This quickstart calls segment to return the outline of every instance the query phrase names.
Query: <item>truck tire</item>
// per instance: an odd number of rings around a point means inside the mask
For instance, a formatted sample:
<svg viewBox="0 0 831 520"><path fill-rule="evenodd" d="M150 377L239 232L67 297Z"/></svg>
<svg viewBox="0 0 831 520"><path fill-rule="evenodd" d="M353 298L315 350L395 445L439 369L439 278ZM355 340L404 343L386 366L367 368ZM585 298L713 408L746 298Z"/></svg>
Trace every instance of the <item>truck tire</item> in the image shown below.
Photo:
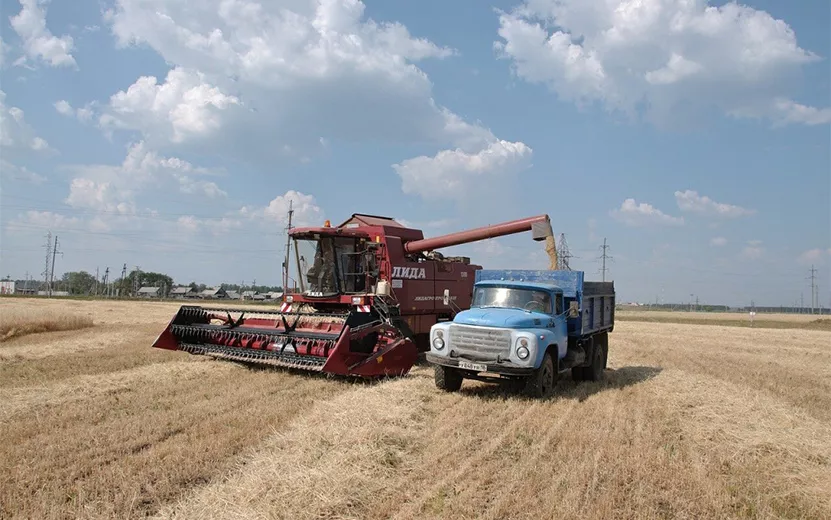
<svg viewBox="0 0 831 520"><path fill-rule="evenodd" d="M603 348L603 361L602 366L604 370L607 368L608 352L608 333L603 332L600 337Z"/></svg>
<svg viewBox="0 0 831 520"><path fill-rule="evenodd" d="M436 387L447 392L453 392L458 391L461 387L463 380L461 373L457 369L440 365L435 365L434 372L434 379Z"/></svg>
<svg viewBox="0 0 831 520"><path fill-rule="evenodd" d="M587 366L576 366L571 368L572 378L575 382L581 382L590 380L591 364ZM592 336L587 339L586 345L584 348L587 356L591 356L597 347L598 340L596 336Z"/></svg>
<svg viewBox="0 0 831 520"><path fill-rule="evenodd" d="M534 398L547 398L552 395L557 378L557 374L552 357L549 352L546 352L539 368L536 369L531 376L526 379L524 393L528 396Z"/></svg>
<svg viewBox="0 0 831 520"><path fill-rule="evenodd" d="M584 373L587 380L594 381L602 381L604 376L604 370L605 346L602 340L595 343L592 353L592 357L591 364L586 368Z"/></svg>

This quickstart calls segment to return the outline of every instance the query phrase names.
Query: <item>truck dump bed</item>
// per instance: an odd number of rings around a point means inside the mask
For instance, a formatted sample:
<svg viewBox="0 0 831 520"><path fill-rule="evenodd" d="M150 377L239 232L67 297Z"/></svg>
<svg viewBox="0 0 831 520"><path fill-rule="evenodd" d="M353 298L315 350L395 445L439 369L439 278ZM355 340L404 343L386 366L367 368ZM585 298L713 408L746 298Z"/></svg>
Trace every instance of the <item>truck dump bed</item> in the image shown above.
<svg viewBox="0 0 831 520"><path fill-rule="evenodd" d="M550 270L476 270L475 282L488 280L537 282L554 284L563 290L564 300L564 309L567 313L571 301L577 301L580 311L580 316L576 318L567 318L569 335L578 336L588 335L604 331L611 331L614 327L615 293L614 282L600 282L584 281L584 272L580 271Z"/></svg>

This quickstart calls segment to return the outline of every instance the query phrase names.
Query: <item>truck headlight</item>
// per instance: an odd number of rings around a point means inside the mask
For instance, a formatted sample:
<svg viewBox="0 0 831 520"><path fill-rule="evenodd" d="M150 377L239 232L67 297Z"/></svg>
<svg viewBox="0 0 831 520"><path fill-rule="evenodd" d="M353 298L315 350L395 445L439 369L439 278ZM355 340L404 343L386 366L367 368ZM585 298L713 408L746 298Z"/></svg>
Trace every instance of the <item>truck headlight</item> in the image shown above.
<svg viewBox="0 0 831 520"><path fill-rule="evenodd" d="M443 332L439 330L440 331L436 331L436 334L432 342L433 347L437 350L441 350L445 347L445 343L443 339Z"/></svg>
<svg viewBox="0 0 831 520"><path fill-rule="evenodd" d="M517 343L518 344L516 352L519 358L523 360L527 359L530 353L528 346L528 340L525 338L520 338Z"/></svg>

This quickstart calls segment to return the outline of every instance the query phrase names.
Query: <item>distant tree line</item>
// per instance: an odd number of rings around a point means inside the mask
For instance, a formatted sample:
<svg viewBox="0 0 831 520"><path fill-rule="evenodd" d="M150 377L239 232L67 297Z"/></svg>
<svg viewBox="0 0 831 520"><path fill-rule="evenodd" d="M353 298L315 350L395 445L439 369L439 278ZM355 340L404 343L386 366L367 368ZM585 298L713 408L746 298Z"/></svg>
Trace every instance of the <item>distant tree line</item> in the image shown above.
<svg viewBox="0 0 831 520"><path fill-rule="evenodd" d="M172 277L166 274L148 271L142 271L133 269L126 277L111 278L105 287L101 273L97 282L95 275L84 270L66 272L60 278L53 281L52 291L65 291L72 295L85 296L110 294L114 296L134 296L141 287L159 287L161 297L168 296L170 292L176 285ZM257 285L221 284L221 288L225 290L242 291L256 291L260 293L283 291L280 286ZM32 290L45 290L44 281L40 279L16 280L16 284L25 286ZM212 286L191 282L188 286L196 292L200 292ZM6 277L4 281L11 281L11 277Z"/></svg>
<svg viewBox="0 0 831 520"><path fill-rule="evenodd" d="M651 303L638 306L642 309L661 310L680 310L689 311L691 307L689 303L669 303L657 304ZM731 309L726 305L704 304L692 305L691 309L701 312L725 312ZM625 308L627 304L620 304Z"/></svg>

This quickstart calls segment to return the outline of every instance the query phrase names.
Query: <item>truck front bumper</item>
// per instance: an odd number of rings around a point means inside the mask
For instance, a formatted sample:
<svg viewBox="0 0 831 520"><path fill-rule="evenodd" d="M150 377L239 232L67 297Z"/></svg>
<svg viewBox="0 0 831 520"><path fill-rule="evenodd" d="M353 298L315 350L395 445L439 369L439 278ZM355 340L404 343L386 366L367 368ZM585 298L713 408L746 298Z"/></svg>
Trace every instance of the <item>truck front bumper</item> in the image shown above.
<svg viewBox="0 0 831 520"><path fill-rule="evenodd" d="M471 370L475 372L484 372L510 376L530 376L534 371L534 367L520 367L510 363L490 363L474 361L470 361L465 359L453 358L427 353L426 360L433 364L451 367L459 368L459 361L484 367L484 370Z"/></svg>

